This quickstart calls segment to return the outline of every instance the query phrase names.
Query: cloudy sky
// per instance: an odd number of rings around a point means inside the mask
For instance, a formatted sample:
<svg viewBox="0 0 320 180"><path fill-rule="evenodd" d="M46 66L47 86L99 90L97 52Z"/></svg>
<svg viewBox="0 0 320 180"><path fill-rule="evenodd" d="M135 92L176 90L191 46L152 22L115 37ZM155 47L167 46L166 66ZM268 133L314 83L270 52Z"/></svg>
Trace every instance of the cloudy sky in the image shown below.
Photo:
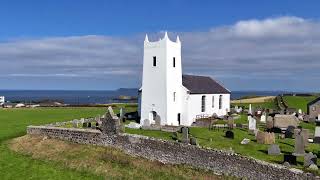
<svg viewBox="0 0 320 180"><path fill-rule="evenodd" d="M317 9L317 3L309 4L299 4L295 1L283 1L279 5L276 1L263 4L236 4L226 1L222 3L207 3L197 4L191 1L176 1L159 3L141 2L137 4L128 4L124 2L114 3L102 1L90 1L90 4L80 1L76 4L65 1L29 1L34 3L23 4L16 2L9 1L0 6L0 89L87 89L98 90L115 89L121 87L139 87L141 83L143 47L144 35L148 33L150 41L155 41L162 37L165 30L169 31L169 36L173 41L178 34L182 43L182 54L183 72L189 74L209 75L219 81L231 90L279 90L302 91L320 91L320 21Z"/></svg>

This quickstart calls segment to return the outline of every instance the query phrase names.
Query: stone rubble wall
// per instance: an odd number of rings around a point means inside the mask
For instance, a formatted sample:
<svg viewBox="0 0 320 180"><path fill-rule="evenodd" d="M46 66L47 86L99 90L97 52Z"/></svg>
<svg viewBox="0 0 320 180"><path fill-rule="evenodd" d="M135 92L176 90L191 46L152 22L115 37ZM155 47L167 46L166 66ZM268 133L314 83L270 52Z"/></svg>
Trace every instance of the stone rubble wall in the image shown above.
<svg viewBox="0 0 320 180"><path fill-rule="evenodd" d="M111 146L121 149L131 155L143 157L148 159L160 161L164 163L177 164L184 164L199 168L210 170L218 174L233 176L241 178L252 179L270 180L271 179L316 179L316 177L309 173L304 173L299 170L291 170L283 166L269 163L241 156L236 154L223 151L199 148L200 147L174 142L161 140L139 135L126 134L110 135L103 134L99 130L87 129L64 128L41 126L28 126L27 133L33 135L39 135L70 141L75 143L99 145L104 146Z"/></svg>

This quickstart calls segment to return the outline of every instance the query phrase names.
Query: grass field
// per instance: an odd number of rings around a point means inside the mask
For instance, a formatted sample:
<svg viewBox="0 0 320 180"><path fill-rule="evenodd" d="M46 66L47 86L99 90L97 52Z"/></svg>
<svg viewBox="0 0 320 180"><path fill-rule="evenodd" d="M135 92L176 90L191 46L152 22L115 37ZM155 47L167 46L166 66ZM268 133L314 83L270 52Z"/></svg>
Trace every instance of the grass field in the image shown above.
<svg viewBox="0 0 320 180"><path fill-rule="evenodd" d="M245 108L249 108L249 104L251 104L253 108L259 107L263 108L276 109L277 109L277 107L274 101L273 100L269 100L265 102L253 103L230 103L234 106L238 105L239 106L244 106Z"/></svg>
<svg viewBox="0 0 320 180"><path fill-rule="evenodd" d="M95 146L74 144L66 142L51 139L45 141L35 137L24 136L26 133L26 126L31 125L39 125L54 122L71 120L75 118L92 117L105 112L105 108L36 108L34 109L0 109L0 179L69 179L107 179L111 178L138 179L214 179L222 178L209 172L195 169L186 166L178 165L164 165L158 162L154 162L144 159L131 157L116 149L110 148L104 148ZM127 111L131 108L135 111L135 107L126 107ZM158 137L163 137L164 135L160 133ZM19 136L23 136L19 138L11 140ZM116 114L119 109L115 109Z"/></svg>
<svg viewBox="0 0 320 180"><path fill-rule="evenodd" d="M307 112L307 104L311 101L317 98L316 96L283 96L284 103L285 102L288 106L288 107L292 108L296 108L297 110L300 109L304 112Z"/></svg>

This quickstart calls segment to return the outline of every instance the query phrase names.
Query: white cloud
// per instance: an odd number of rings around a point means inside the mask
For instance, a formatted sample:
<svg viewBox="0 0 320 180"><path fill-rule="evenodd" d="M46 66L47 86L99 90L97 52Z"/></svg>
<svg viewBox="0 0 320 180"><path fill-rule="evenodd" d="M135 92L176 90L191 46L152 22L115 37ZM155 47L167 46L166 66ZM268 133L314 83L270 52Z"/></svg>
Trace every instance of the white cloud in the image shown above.
<svg viewBox="0 0 320 180"><path fill-rule="evenodd" d="M301 84L288 83L288 88L302 85L307 90L312 82L307 82L309 78L313 81L316 77L320 77L320 50L320 22L296 17L285 16L260 20L256 19L239 21L233 25L212 28L206 32L174 32L179 35L182 42L184 72L187 73L211 75L218 78L231 89L262 88L262 89L277 88L286 80L297 81ZM0 43L0 77L10 76L15 77L55 77L59 78L68 77L80 78L84 77L99 78L103 79L112 76L114 80L126 83L128 77L140 79L142 67L142 52L144 36L140 35L128 37L116 37L92 35L69 37L56 37L36 39L24 39ZM159 33L152 33L150 39L159 40ZM315 85L310 89L318 89L320 85ZM242 87L238 82L247 85ZM169 33L169 37L173 37L173 33ZM261 85L261 81L268 82ZM140 86L136 81L136 87Z"/></svg>

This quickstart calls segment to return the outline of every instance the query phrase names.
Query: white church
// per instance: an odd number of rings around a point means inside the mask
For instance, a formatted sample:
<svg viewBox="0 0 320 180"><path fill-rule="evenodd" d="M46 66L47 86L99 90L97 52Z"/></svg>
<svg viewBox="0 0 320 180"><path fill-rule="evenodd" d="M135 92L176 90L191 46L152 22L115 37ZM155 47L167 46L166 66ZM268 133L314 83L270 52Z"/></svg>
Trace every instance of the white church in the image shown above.
<svg viewBox="0 0 320 180"><path fill-rule="evenodd" d="M149 42L147 34L144 41L143 71L142 86L139 92L139 111L141 119L140 121L140 125L153 124L157 121L162 125L170 125L177 126L181 125L186 126L191 126L192 123L196 121L197 117L206 116L211 116L215 113L219 116L226 115L230 108L230 91L216 81L209 77L205 76L186 75L182 74L181 51L181 43L178 35L175 42L170 40L166 32L163 38L155 42Z"/></svg>

